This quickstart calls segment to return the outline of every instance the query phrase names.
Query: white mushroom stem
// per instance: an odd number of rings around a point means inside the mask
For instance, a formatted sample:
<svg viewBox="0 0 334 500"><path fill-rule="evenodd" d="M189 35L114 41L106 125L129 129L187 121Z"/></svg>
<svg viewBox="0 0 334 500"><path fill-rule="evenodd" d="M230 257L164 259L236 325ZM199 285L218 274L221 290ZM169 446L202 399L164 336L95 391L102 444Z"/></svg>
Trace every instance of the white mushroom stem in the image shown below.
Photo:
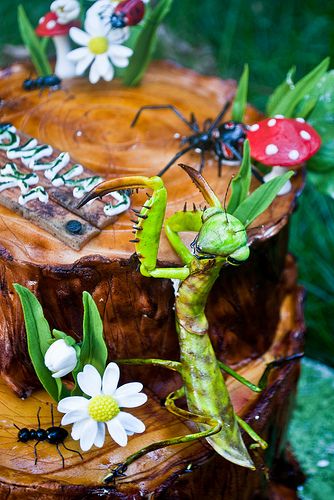
<svg viewBox="0 0 334 500"><path fill-rule="evenodd" d="M67 35L61 35L59 36L54 36L53 39L56 51L56 60L55 73L58 77L62 79L71 78L75 76L75 65L66 57L71 50L69 38Z"/></svg>
<svg viewBox="0 0 334 500"><path fill-rule="evenodd" d="M274 166L271 171L263 177L263 182L267 182L273 179L286 173L287 169L286 167L276 166ZM292 184L291 183L289 179L286 183L278 193L278 197L286 194L290 192L292 188Z"/></svg>

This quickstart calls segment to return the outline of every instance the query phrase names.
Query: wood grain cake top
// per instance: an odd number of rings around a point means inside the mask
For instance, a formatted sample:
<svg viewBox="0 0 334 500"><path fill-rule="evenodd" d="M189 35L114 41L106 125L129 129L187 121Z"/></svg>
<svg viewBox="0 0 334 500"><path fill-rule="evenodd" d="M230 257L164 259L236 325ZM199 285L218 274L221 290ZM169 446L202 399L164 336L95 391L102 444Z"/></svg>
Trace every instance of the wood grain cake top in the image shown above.
<svg viewBox="0 0 334 500"><path fill-rule="evenodd" d="M234 97L235 82L201 75L165 62L157 62L150 67L141 86L137 88L126 88L116 81L111 84L102 82L92 87L88 81L81 78L65 81L61 90L52 92L48 90L27 92L22 89L22 81L30 76L30 69L20 64L0 71L1 122L10 121L18 129L62 151L70 153L71 157L107 179L126 175L155 175L174 155L179 149L179 139L174 138L174 134L189 135L186 126L170 111L146 111L135 129L131 129L130 124L138 108L143 105L156 104L173 104L187 116L193 111L200 122L209 117L214 117L226 102ZM110 259L128 259L135 250L131 242L131 212L120 215L114 224L109 226L79 251L70 249L47 232L0 205L0 238L2 249L7 252L16 260L25 261L39 265L65 266L92 255ZM263 228L253 231L253 237L265 238L277 232L285 222L294 205L294 199L302 184L302 175L298 174L293 183L294 189L290 194L276 199L271 207L253 225L265 224ZM202 198L186 175L178 166L174 165L164 176L169 196L167 216L183 207L185 201L204 205ZM223 198L228 181L236 168L224 166L222 178L218 178L215 158L210 156L203 173L216 192ZM158 258L165 262L178 262L163 234ZM193 166L197 166L199 157L195 152L183 156L183 161ZM260 118L257 112L249 107L246 119L250 124ZM145 194L133 195L132 207L141 207Z"/></svg>

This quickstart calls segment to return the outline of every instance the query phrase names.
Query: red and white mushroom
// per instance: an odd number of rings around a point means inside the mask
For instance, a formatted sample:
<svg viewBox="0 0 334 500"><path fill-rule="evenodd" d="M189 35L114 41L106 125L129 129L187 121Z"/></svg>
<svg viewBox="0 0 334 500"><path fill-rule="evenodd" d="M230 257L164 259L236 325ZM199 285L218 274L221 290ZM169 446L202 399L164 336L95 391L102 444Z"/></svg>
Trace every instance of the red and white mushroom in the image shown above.
<svg viewBox="0 0 334 500"><path fill-rule="evenodd" d="M59 23L57 15L55 12L50 12L40 19L39 24L36 29L37 35L41 37L52 37L53 39L56 51L56 59L55 74L60 78L71 78L75 76L75 64L67 58L67 55L71 49L69 37L68 35L71 28L80 24L76 21L73 21L66 24Z"/></svg>
<svg viewBox="0 0 334 500"><path fill-rule="evenodd" d="M279 117L266 119L249 127L247 133L250 144L252 158L264 165L273 167L271 172L263 177L265 182L284 173L287 167L298 167L316 153L319 149L321 145L321 138L315 130L301 118L296 119ZM285 194L291 190L291 184L289 180L279 194Z"/></svg>

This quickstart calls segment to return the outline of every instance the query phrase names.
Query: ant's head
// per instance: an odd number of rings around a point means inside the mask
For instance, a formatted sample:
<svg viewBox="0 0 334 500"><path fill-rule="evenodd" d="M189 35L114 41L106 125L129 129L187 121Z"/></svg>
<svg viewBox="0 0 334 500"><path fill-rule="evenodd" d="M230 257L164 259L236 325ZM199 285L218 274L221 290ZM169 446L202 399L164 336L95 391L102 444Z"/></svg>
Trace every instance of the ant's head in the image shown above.
<svg viewBox="0 0 334 500"><path fill-rule="evenodd" d="M245 261L249 256L249 248L247 242L247 234L244 225L235 217L225 212L225 210L215 207L210 207L204 211L202 218L203 225L198 235L192 244L194 255L199 259L221 257L225 258L227 262L233 265L238 265Z"/></svg>
<svg viewBox="0 0 334 500"><path fill-rule="evenodd" d="M246 132L247 128L243 123L234 121L229 121L221 124L218 128L219 133L221 138L226 141L226 140L233 143L236 143L240 141L244 142L246 139Z"/></svg>

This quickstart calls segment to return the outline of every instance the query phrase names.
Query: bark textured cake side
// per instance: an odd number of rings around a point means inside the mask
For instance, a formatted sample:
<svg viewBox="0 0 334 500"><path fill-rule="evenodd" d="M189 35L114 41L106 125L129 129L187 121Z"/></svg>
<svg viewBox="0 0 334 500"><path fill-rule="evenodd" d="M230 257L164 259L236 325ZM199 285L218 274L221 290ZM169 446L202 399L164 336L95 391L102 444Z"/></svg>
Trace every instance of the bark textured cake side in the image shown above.
<svg viewBox="0 0 334 500"><path fill-rule="evenodd" d="M171 280L154 280L140 276L137 257L132 256L131 232L128 214L124 215L78 252L68 249L53 237L0 206L2 247L0 254L1 295L0 360L3 379L20 397L27 397L38 385L28 355L21 307L12 287L14 281L27 286L39 297L50 325L79 339L81 335L82 313L81 294L85 289L93 295L103 319L110 359L140 357L179 358L174 321L174 293ZM129 132L127 125L142 104L159 104L163 100L181 108L186 114L194 110L201 120L215 113L234 93L234 85L162 64L153 65L140 89L123 89L116 84L111 89L102 83L92 90L82 80L66 82L63 95L26 95L18 87L26 69L18 66L1 75L0 88L3 93L3 118L29 134L63 151L68 149L73 157L104 177L136 174L152 175L157 172L178 149L173 134L183 129L175 117L167 114L146 118L138 129ZM4 462L1 475L3 491L13 498L38 492L39 497L94 498L103 495L112 498L135 498L153 494L160 498L195 498L200 488L214 498L240 498L240 484L247 499L256 490L265 491L268 485L260 469L253 474L213 456L211 451L202 443L158 451L134 464L127 479L117 484L117 489L100 486L108 464L122 461L127 454L159 438L162 431L170 437L187 432L187 426L158 406L158 400L177 387L178 378L157 368L124 368L122 372L127 380L141 380L151 395L153 408L143 410L143 420L148 421L149 432L133 441L124 454L113 447L89 453L82 464L73 457L63 472L52 452L44 446L41 463L34 468L27 446L26 465L18 463L9 426L20 412L28 412L33 422L38 399L44 404L48 400L43 392L34 393L24 404L12 398L3 428L15 468ZM300 172L293 181L293 191L275 202L256 224L262 226L250 230L251 259L238 269L225 269L211 293L207 309L211 337L219 357L239 370L243 375L256 381L265 365L272 357L300 352L302 324L299 296L295 287L295 271L290 260L286 263L288 220L303 182ZM277 372L269 389L258 399L230 381L233 401L238 412L268 438L275 460L280 455L289 407L288 401L279 412L277 406L295 386L298 368L293 365ZM174 170L166 174L166 182L171 198L166 215L182 208L185 201L200 203L201 198L190 182ZM222 178L218 178L215 162L210 159L204 174L222 199L233 169L225 166ZM179 262L163 237L159 258L162 265L174 265ZM144 198L139 195L133 197L133 207L139 207ZM195 166L198 155L192 154L184 159ZM248 120L255 121L258 115L249 109ZM190 462L195 464L193 473L184 473ZM3 384L2 393L8 398L9 391Z"/></svg>

